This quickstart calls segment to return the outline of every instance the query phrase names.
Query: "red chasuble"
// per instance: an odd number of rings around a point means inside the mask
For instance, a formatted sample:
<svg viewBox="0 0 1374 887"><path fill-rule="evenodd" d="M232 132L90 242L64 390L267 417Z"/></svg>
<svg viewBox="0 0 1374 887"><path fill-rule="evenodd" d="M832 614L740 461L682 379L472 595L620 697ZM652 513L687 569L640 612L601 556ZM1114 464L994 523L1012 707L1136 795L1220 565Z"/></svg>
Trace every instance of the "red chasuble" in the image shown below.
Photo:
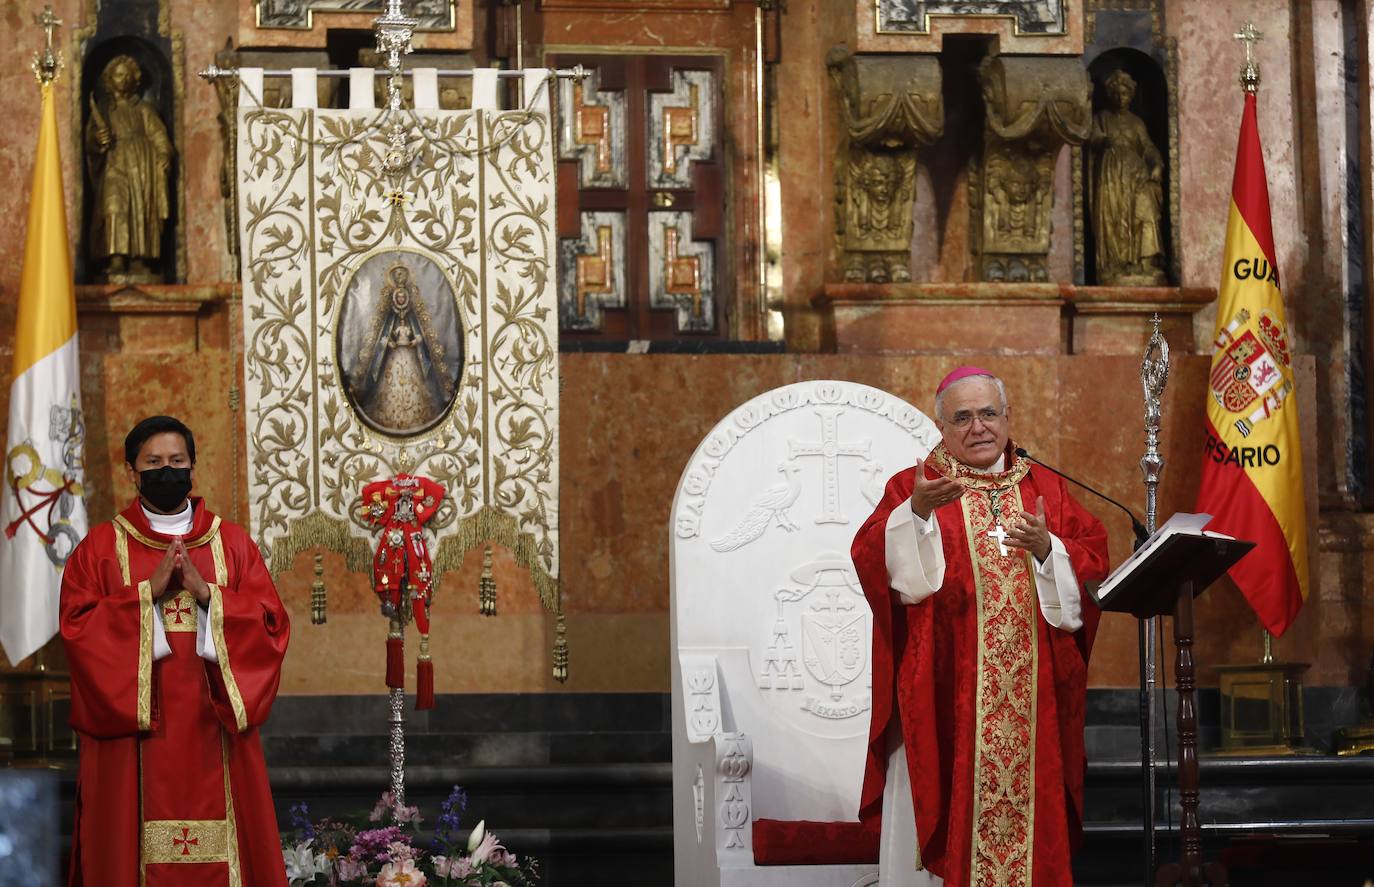
<svg viewBox="0 0 1374 887"><path fill-rule="evenodd" d="M1044 497L1048 529L1064 543L1079 582L1104 579L1108 567L1106 533L1100 522L1070 496L1062 479L1008 453L1010 470L999 474L976 474L950 457L941 443L924 463L928 478L943 473L970 488L963 497L936 510L946 565L942 588L916 605L905 605L889 585L885 553L885 528L892 509L908 506L916 475L911 467L889 479L883 500L855 537L852 556L874 616L872 723L860 815L864 818L880 814L886 767L886 730L894 717L900 725L908 757L922 863L949 884L982 887L1072 887L1070 858L1081 837L1085 757L1083 739L1087 661L1100 613L1083 592L1081 629L1071 633L1049 626L1041 612L1032 571L1032 555L1014 548L1004 557L990 531L1013 523L1022 509L1034 513L1037 497Z"/></svg>
<svg viewBox="0 0 1374 887"><path fill-rule="evenodd" d="M70 884L122 887L287 885L276 819L257 728L266 719L277 690L289 632L289 621L256 545L240 527L222 521L194 497L193 527L184 539L192 563L211 588L208 629L219 664L198 656L196 622L201 617L190 591L171 592L154 602L149 579L173 539L152 531L137 500L112 522L93 528L68 561L62 582L60 626L72 674L72 725L81 739ZM162 620L172 655L153 661L153 618Z"/></svg>

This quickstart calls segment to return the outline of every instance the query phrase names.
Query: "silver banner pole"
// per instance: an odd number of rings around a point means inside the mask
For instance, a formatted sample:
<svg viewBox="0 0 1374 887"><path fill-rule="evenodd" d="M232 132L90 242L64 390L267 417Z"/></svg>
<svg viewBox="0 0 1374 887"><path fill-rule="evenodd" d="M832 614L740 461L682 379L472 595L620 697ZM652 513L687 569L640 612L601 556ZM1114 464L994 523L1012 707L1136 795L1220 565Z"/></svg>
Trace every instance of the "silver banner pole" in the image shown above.
<svg viewBox="0 0 1374 887"><path fill-rule="evenodd" d="M1142 787L1144 842L1144 885L1154 885L1157 853L1155 830L1156 808L1156 718L1155 703L1158 617L1140 620L1139 632L1141 677ZM1169 373L1169 348L1160 328L1161 319L1157 313L1150 318L1153 328L1141 366L1141 378L1144 396L1146 452L1140 461L1146 489L1146 530L1152 534L1157 528L1157 488L1164 461L1159 451L1160 403Z"/></svg>

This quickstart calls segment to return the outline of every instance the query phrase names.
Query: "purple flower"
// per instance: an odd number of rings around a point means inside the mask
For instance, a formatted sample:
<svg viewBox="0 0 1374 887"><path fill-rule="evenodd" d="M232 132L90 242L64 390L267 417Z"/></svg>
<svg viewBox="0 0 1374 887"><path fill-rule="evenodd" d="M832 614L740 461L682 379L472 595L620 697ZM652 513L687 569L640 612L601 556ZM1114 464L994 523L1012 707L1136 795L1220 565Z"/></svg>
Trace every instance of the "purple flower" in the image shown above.
<svg viewBox="0 0 1374 887"><path fill-rule="evenodd" d="M436 822L435 835L432 846L437 849L441 846L452 846L452 834L460 828L461 816L465 811L467 803L467 795L458 785L454 785L448 798L441 803L440 814Z"/></svg>
<svg viewBox="0 0 1374 887"><path fill-rule="evenodd" d="M395 842L409 843L408 837L402 834L400 827L394 825L383 828L361 831L355 836L353 844L349 851L351 856L364 859L370 858L385 862L391 860L388 847Z"/></svg>
<svg viewBox="0 0 1374 887"><path fill-rule="evenodd" d="M289 808L292 827L300 831L306 842L313 841L316 835L314 826L309 819L308 806L304 801Z"/></svg>

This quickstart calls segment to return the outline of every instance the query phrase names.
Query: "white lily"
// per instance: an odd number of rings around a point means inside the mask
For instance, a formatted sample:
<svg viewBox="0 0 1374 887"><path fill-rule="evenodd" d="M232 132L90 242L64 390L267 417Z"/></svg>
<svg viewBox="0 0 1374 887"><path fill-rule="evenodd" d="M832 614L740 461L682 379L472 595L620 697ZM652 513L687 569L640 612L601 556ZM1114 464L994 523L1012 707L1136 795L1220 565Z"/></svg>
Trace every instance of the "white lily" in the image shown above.
<svg viewBox="0 0 1374 887"><path fill-rule="evenodd" d="M312 852L311 841L298 844L293 848L283 848L283 855L286 873L290 884L304 884L313 880L317 874L327 870L329 863L325 854Z"/></svg>
<svg viewBox="0 0 1374 887"><path fill-rule="evenodd" d="M481 820L473 830L469 837L467 845L467 849L469 853L475 851L481 842L485 835L485 821Z"/></svg>

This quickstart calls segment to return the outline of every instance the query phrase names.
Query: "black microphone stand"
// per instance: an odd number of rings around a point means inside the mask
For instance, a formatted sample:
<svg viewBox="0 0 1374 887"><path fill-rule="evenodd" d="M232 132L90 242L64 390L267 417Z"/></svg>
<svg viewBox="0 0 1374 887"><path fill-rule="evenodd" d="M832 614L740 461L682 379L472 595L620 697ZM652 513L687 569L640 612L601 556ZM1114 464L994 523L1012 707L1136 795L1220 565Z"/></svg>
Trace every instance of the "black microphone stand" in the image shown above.
<svg viewBox="0 0 1374 887"><path fill-rule="evenodd" d="M1141 679L1138 700L1141 726L1142 770L1142 800L1144 831L1144 853L1145 885L1152 884L1155 866L1156 846L1154 832L1155 808L1155 784L1151 681L1146 678L1152 670L1152 664L1147 658L1147 650L1152 649L1152 639L1148 637L1147 620L1141 618L1138 622L1138 654ZM1133 549L1138 550L1147 541L1149 534L1147 529L1130 509L1114 499L1032 456L1023 448L1017 447L1014 453L1069 481L1120 509L1130 518L1135 539Z"/></svg>
<svg viewBox="0 0 1374 887"><path fill-rule="evenodd" d="M1145 527L1130 509L1112 498L1065 473L1037 459L1023 448L1018 447L1014 451L1016 455L1028 460L1069 481L1120 509L1130 518L1135 539L1134 547L1137 551L1147 540L1148 534Z"/></svg>

